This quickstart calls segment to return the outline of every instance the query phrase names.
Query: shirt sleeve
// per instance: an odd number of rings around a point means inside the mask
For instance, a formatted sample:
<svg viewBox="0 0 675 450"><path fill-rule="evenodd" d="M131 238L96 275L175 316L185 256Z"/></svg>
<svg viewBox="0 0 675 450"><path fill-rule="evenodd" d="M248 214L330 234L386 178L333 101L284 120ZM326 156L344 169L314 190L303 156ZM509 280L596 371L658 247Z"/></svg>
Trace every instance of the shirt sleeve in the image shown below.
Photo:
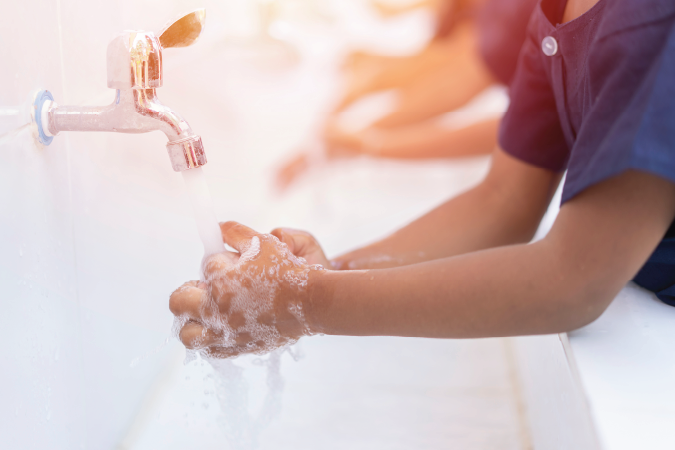
<svg viewBox="0 0 675 450"><path fill-rule="evenodd" d="M549 76L543 64L541 47L534 36L536 21L532 20L529 25L528 34L521 50L515 74L510 89L510 105L501 122L499 134L499 144L505 152L529 164L557 172L565 169L569 154L569 150L563 133Z"/></svg>
<svg viewBox="0 0 675 450"><path fill-rule="evenodd" d="M579 132L573 149L562 200L566 201L592 185L630 169L648 172L675 182L675 34L674 19L670 19L630 29L604 38L603 43L589 58L592 62L589 69L597 81L590 87L595 101Z"/></svg>

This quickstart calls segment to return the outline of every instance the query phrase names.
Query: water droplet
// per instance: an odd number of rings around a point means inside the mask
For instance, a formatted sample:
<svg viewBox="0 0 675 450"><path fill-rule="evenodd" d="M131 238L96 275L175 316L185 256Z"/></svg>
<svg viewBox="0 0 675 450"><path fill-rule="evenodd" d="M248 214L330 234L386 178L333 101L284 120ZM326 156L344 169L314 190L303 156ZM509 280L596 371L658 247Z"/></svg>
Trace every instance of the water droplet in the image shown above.
<svg viewBox="0 0 675 450"><path fill-rule="evenodd" d="M23 249L21 248L19 248L19 256L22 257L23 257Z"/></svg>

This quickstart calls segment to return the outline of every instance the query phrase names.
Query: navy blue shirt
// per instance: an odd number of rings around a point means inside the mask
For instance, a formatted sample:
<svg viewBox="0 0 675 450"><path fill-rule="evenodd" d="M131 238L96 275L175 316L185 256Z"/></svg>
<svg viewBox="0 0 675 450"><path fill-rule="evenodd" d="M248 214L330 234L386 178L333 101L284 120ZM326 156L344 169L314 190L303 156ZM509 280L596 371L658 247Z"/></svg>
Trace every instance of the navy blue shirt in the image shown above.
<svg viewBox="0 0 675 450"><path fill-rule="evenodd" d="M511 87L511 104L502 122L499 139L501 147L511 155L533 165L555 171L568 170L562 196L562 204L588 187L630 169L645 171L675 182L675 0L602 0L577 19L561 24L566 0L542 0L533 12ZM653 291L665 302L675 305L675 225L669 232L634 281Z"/></svg>

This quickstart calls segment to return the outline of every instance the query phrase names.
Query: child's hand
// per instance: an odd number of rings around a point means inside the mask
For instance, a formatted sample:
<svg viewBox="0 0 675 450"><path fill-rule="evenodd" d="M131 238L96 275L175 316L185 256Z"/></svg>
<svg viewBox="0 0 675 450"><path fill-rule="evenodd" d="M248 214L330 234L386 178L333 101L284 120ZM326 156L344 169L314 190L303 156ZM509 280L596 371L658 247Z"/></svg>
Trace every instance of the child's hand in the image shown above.
<svg viewBox="0 0 675 450"><path fill-rule="evenodd" d="M310 233L300 230L288 228L276 228L270 233L275 236L282 242L288 246L288 250L296 256L300 257L306 260L309 265L321 265L325 268L331 268L331 263L325 255L323 250L317 240Z"/></svg>
<svg viewBox="0 0 675 450"><path fill-rule="evenodd" d="M170 300L170 309L176 317L176 332L187 348L199 350L206 356L228 358L244 353L263 354L282 346L292 344L304 335L312 334L304 312L307 298L307 284L310 271L323 269L318 266L311 266L303 259L295 256L286 245L270 234L260 234L249 228L234 222L221 224L224 241L241 253L235 265L225 254L212 255L204 263L204 282L187 282L172 294ZM304 242L297 233L290 239L291 234L275 230L300 249L308 249L313 256L317 256L316 249L306 244L314 239L309 236Z"/></svg>

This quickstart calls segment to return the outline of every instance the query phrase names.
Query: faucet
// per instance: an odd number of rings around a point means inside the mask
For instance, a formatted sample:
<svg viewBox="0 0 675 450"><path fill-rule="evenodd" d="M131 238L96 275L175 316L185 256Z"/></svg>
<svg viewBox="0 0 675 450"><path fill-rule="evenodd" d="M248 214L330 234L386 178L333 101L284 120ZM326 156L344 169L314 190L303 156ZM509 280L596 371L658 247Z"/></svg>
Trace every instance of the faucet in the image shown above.
<svg viewBox="0 0 675 450"><path fill-rule="evenodd" d="M162 48L185 47L194 43L202 32L205 19L205 9L198 9L187 14L165 27L158 37L153 33L145 31L126 31L114 38L107 47L107 86L117 91L113 103L107 106L58 106L50 92L46 90L38 92L33 104L32 117L37 129L38 140L44 145L49 145L61 131L102 131L128 133L143 133L156 130L164 132L168 139L167 148L173 170L179 172L202 166L207 162L200 136L196 135L185 120L177 113L159 101L155 90L163 85Z"/></svg>

